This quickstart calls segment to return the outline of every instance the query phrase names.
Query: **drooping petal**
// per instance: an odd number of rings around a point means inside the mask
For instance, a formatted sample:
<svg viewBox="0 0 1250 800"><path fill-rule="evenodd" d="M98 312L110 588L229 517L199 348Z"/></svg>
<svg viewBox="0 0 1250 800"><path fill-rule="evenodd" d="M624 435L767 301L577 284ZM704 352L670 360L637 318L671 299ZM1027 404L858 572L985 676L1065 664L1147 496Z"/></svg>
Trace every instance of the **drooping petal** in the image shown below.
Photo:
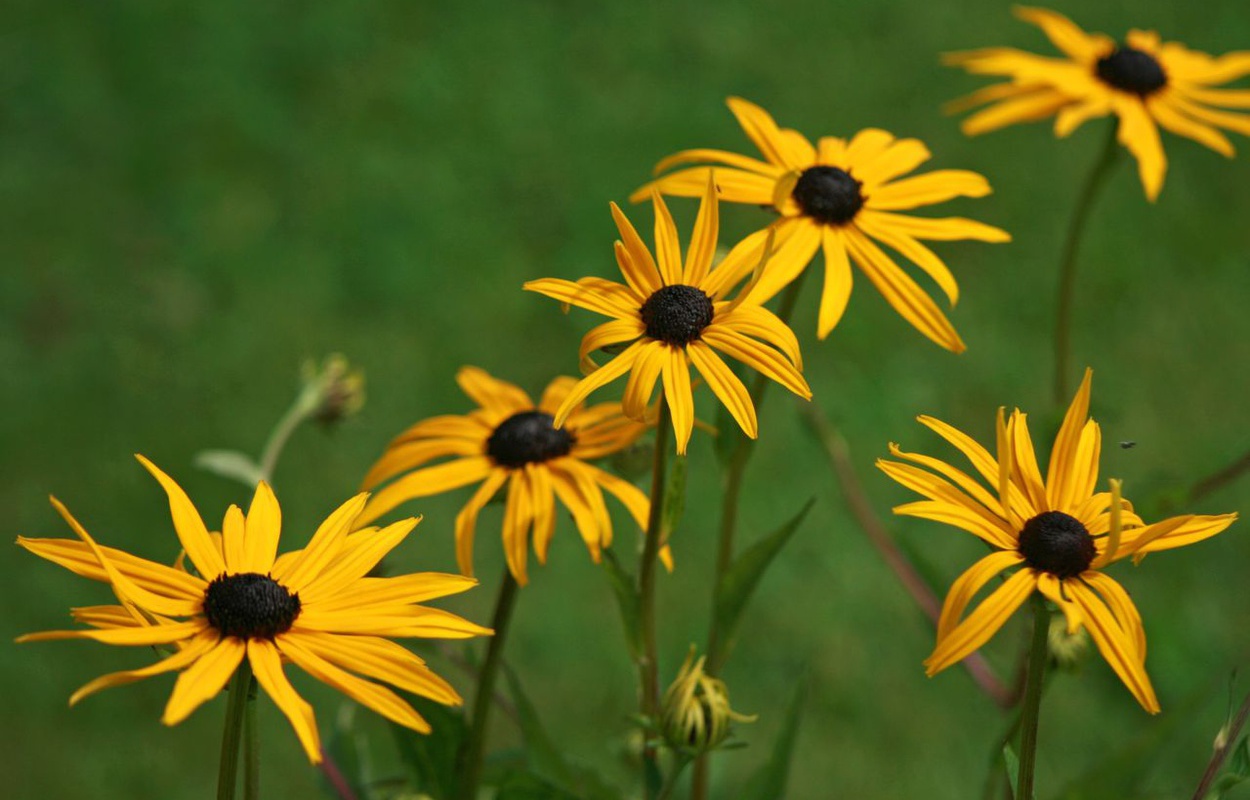
<svg viewBox="0 0 1250 800"><path fill-rule="evenodd" d="M243 640L230 636L220 638L212 648L181 673L177 680L162 717L164 725L176 725L192 713L195 709L221 692L241 662L246 652L246 646Z"/></svg>
<svg viewBox="0 0 1250 800"><path fill-rule="evenodd" d="M802 370L803 362L797 338L790 327L776 315L762 306L745 303L716 316L716 324L726 326L752 337L760 339L777 348L792 362L797 369Z"/></svg>
<svg viewBox="0 0 1250 800"><path fill-rule="evenodd" d="M961 353L966 347L952 325L928 295L867 237L853 228L846 228L846 240L851 257L892 307L919 331L939 345L955 353Z"/></svg>
<svg viewBox="0 0 1250 800"><path fill-rule="evenodd" d="M1014 551L999 551L983 557L956 579L947 594L937 625L937 636L940 641L953 630L962 618L966 608L979 591L993 578L1005 570L1022 563L1025 559Z"/></svg>
<svg viewBox="0 0 1250 800"><path fill-rule="evenodd" d="M394 722L422 733L430 733L431 727L410 705L388 688L353 675L322 658L300 645L301 637L285 635L276 638L276 645L280 652L309 674L390 720Z"/></svg>
<svg viewBox="0 0 1250 800"><path fill-rule="evenodd" d="M630 345L624 351L589 375L582 379L568 395L555 414L554 425L558 428L562 427L569 414L595 390L618 378L631 369L645 345L650 344L652 340L643 339Z"/></svg>
<svg viewBox="0 0 1250 800"><path fill-rule="evenodd" d="M822 243L825 265L825 273L819 309L817 334L819 339L825 339L836 326L845 312L852 291L853 279L844 235L839 228L826 227L822 233Z"/></svg>
<svg viewBox="0 0 1250 800"><path fill-rule="evenodd" d="M193 663L217 644L220 635L214 630L205 629L194 637L179 651L154 664L142 668L116 672L99 677L82 686L70 698L68 705L72 706L83 699L101 690L130 683L159 674L183 669Z"/></svg>
<svg viewBox="0 0 1250 800"><path fill-rule="evenodd" d="M462 698L451 685L428 668L421 659L400 645L384 638L368 636L341 636L333 634L306 632L298 636L299 646L338 666L391 684L401 689L452 706L462 705Z"/></svg>
<svg viewBox="0 0 1250 800"><path fill-rule="evenodd" d="M601 281L594 284L568 281L561 279L549 278L526 282L523 286L524 290L537 292L562 302L612 317L622 319L636 318L639 313L639 304L631 289L625 286L607 281Z"/></svg>
<svg viewBox="0 0 1250 800"><path fill-rule="evenodd" d="M800 372L781 353L730 328L714 323L703 331L702 338L706 343L755 369L806 400L812 397L810 388Z"/></svg>
<svg viewBox="0 0 1250 800"><path fill-rule="evenodd" d="M741 381L728 367L712 349L702 342L696 341L687 346L687 353L691 362L704 378L713 392L730 413L746 435L750 438L757 438L758 428L755 410L748 391Z"/></svg>
<svg viewBox="0 0 1250 800"><path fill-rule="evenodd" d="M667 347L664 343L652 340L646 343L637 357L629 376L623 396L621 406L624 414L634 420L641 421L645 419L655 385L668 358Z"/></svg>
<svg viewBox="0 0 1250 800"><path fill-rule="evenodd" d="M670 411L678 455L684 455L693 430L694 418L694 406L689 374L689 364L684 347L671 346L666 348L668 352L668 361L663 365L662 374L664 393L664 400Z"/></svg>
<svg viewBox="0 0 1250 800"><path fill-rule="evenodd" d="M457 515L455 522L455 536L457 565L463 575L471 577L474 573L473 566L473 548L477 518L481 510L495 495L508 477L508 470L498 468L490 471L481 485Z"/></svg>
<svg viewBox="0 0 1250 800"><path fill-rule="evenodd" d="M959 662L978 649L991 638L1034 591L1037 581L1034 571L1026 568L1018 571L981 602L971 614L938 640L934 650L925 662L926 672L931 676L951 665Z"/></svg>
<svg viewBox="0 0 1250 800"><path fill-rule="evenodd" d="M1070 596L1082 609L1085 626L1101 654L1145 710L1152 714L1160 712L1160 706L1143 664L1137 653L1135 633L1125 631L1112 613L1094 591L1077 580L1064 581L1064 586Z"/></svg>
<svg viewBox="0 0 1250 800"><path fill-rule="evenodd" d="M943 290L952 306L958 303L959 289L955 278L942 260L933 252L911 236L891 226L882 224L870 215L860 215L855 225L866 234L880 241L890 247L922 269Z"/></svg>
<svg viewBox="0 0 1250 800"><path fill-rule="evenodd" d="M318 731L312 707L298 695L284 674L278 649L272 641L255 639L248 642L247 655L257 681L288 719L301 743L310 762L316 764L321 762L321 749Z"/></svg>
<svg viewBox="0 0 1250 800"><path fill-rule="evenodd" d="M509 569L519 585L523 586L527 584L527 559L529 544L529 533L533 518L533 512L527 474L522 470L513 470L510 476L505 507L502 537L506 561Z"/></svg>
<svg viewBox="0 0 1250 800"><path fill-rule="evenodd" d="M1120 119L1117 135L1117 140L1132 153L1138 162L1138 171L1147 199L1154 202L1162 188L1167 162L1157 128L1141 100L1135 97L1121 97L1117 94L1113 98L1116 112Z"/></svg>
<svg viewBox="0 0 1250 800"><path fill-rule="evenodd" d="M599 367L590 356L594 351L640 338L646 333L646 327L640 319L617 319L600 324L585 334L579 346L579 365L584 374L589 374Z"/></svg>
<svg viewBox="0 0 1250 800"><path fill-rule="evenodd" d="M541 564L546 563L549 544L554 532L555 522L554 496L549 471L545 465L530 464L525 467L528 477L528 483L531 496L531 507L533 514L533 530L532 537L536 556Z"/></svg>

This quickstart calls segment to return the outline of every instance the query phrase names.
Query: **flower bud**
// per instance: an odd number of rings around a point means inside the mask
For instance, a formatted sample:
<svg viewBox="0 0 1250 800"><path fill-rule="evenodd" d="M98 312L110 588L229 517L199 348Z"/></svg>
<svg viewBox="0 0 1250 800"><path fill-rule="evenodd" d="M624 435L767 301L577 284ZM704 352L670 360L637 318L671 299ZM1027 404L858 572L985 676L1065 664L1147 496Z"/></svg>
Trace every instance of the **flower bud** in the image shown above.
<svg viewBox="0 0 1250 800"><path fill-rule="evenodd" d="M703 669L706 656L696 659L693 645L677 677L665 693L662 705L661 728L666 741L674 751L698 754L714 749L723 743L730 731L730 722L753 722L757 717L738 714L730 708L728 690L723 682L706 674Z"/></svg>
<svg viewBox="0 0 1250 800"><path fill-rule="evenodd" d="M1088 634L1083 627L1074 633L1069 633L1066 620L1063 615L1054 615L1050 622L1047 635L1048 649L1058 668L1069 670L1073 669L1088 655L1090 642Z"/></svg>
<svg viewBox="0 0 1250 800"><path fill-rule="evenodd" d="M359 369L353 369L345 357L338 353L326 357L320 366L310 360L305 362L302 370L303 388L301 400L307 403L309 417L328 427L355 415L363 407L365 400L365 382L363 372Z"/></svg>

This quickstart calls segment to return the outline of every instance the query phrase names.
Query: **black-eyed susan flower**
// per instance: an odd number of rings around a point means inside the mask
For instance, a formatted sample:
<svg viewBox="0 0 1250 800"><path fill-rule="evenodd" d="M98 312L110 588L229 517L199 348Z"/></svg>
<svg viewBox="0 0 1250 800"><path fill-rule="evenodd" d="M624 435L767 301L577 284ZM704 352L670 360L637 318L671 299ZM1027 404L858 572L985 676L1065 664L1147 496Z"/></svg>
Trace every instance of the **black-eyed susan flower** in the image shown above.
<svg viewBox="0 0 1250 800"><path fill-rule="evenodd" d="M897 213L963 196L980 197L990 194L990 184L979 174L964 170L942 170L903 178L931 157L928 148L917 139L897 139L885 130L864 129L848 140L823 136L815 146L795 129L780 129L767 112L744 99L729 97L728 106L765 161L711 148L681 151L657 163L657 175L677 166L695 163L716 165L687 167L663 175L633 194L635 202L654 189L668 195L698 196L713 169L722 199L773 208L782 218L741 241L719 266L730 285L750 272L771 235L775 235L776 251L750 297L764 303L796 278L822 249L825 262L825 277L818 319L818 337L825 338L842 318L852 290L852 262L861 270L897 312L927 337L949 350L960 353L966 347L936 302L878 245L884 245L921 269L943 290L953 307L959 297L958 283L942 260L921 241L976 240L1005 243L1011 237L1000 229L964 218L932 219Z"/></svg>
<svg viewBox="0 0 1250 800"><path fill-rule="evenodd" d="M455 519L456 560L464 575L473 575L473 547L477 517L484 506L507 485L502 537L508 569L521 586L527 583L527 557L531 538L539 562L545 563L556 520L556 499L569 510L593 559L598 563L602 548L612 545L612 524L603 496L603 489L620 500L640 527L645 527L650 505L645 494L632 484L588 462L615 453L633 444L647 427L622 415L620 403L604 403L586 407L579 400L567 403L578 380L559 376L547 386L537 405L524 390L474 367L463 367L456 376L459 386L480 407L465 415L443 415L420 421L394 439L362 483L368 489L391 480L366 503L361 519L368 523L411 499L439 494L479 482L480 486ZM564 427L552 425L558 409L567 406ZM449 457L453 459L429 466L429 462Z"/></svg>
<svg viewBox="0 0 1250 800"><path fill-rule="evenodd" d="M451 706L462 702L454 689L393 637L466 638L492 632L452 614L420 603L469 589L476 581L457 575L417 573L387 578L367 577L374 564L404 540L419 520L410 518L381 529L357 530L356 521L367 499L361 494L342 505L322 523L304 549L276 556L282 518L278 503L267 483L259 483L247 514L233 504L226 512L218 545L187 495L170 477L139 455L139 459L167 492L175 531L197 575L98 544L55 497L51 502L81 540L18 538L19 545L86 578L109 583L121 604L74 609L74 617L94 629L30 633L17 641L87 639L114 645L170 647L176 652L149 666L105 675L86 684L71 696L71 705L100 690L164 673L179 672L161 721L174 726L220 692L246 658L256 679L287 717L311 761L319 762L321 749L312 707L293 690L282 665L286 660L390 720L420 732L430 732L430 726L405 700L377 680Z"/></svg>
<svg viewBox="0 0 1250 800"><path fill-rule="evenodd" d="M1121 497L1117 480L1109 492L1096 492L1102 434L1097 423L1088 417L1092 373L1088 370L1055 439L1045 481L1039 469L1025 415L1016 410L1006 422L1000 409L997 426L997 459L966 434L925 415L918 420L962 452L991 489L956 467L929 456L906 453L892 443L891 454L913 463L879 460L877 465L896 481L929 499L895 507L895 513L943 522L974 534L994 549L953 583L939 618L936 647L925 663L930 676L960 661L983 645L1035 590L1061 608L1072 634L1084 627L1107 662L1146 710L1156 714L1160 708L1144 666L1146 643L1141 619L1128 593L1101 569L1130 555L1136 563L1147 554L1191 544L1222 532L1238 515L1182 515L1146 526ZM999 574L1014 569L966 618L964 612L977 594Z"/></svg>
<svg viewBox="0 0 1250 800"><path fill-rule="evenodd" d="M718 233L717 187L705 172L702 187L703 196L684 264L675 224L661 196L653 192L656 250L655 259L625 215L614 202L610 207L622 238L615 243L616 258L626 284L591 277L578 280L544 279L527 282L523 288L614 318L588 332L581 342L580 356L586 376L568 395L554 417L557 428L565 424L573 409L595 390L630 372L622 403L624 413L633 419L644 420L656 382L663 382L663 397L672 415L678 453L684 454L695 422L690 367L694 365L749 438L757 437L757 416L747 388L716 352L728 354L808 400L811 392L801 373L802 363L796 336L779 318L748 297L749 288L730 301L725 298L740 276L722 267L711 269ZM628 343L626 348L601 367L589 359L596 349ZM771 264L757 276L762 282L770 274ZM768 253L760 252L754 265L757 269Z"/></svg>
<svg viewBox="0 0 1250 800"><path fill-rule="evenodd" d="M1155 31L1130 30L1122 43L1102 34L1088 34L1059 13L1039 8L1016 7L1016 17L1038 26L1062 54L1059 58L1041 56L1011 48L999 47L947 54L943 61L975 74L1005 76L1011 81L987 87L947 106L951 113L991 104L966 119L961 128L971 136L1009 125L1055 117L1055 135L1065 138L1087 120L1112 114L1119 118L1117 138L1135 157L1146 196L1153 201L1162 187L1167 164L1157 127L1196 141L1230 158L1235 150L1220 128L1250 136L1250 116L1224 110L1250 108L1250 91L1213 88L1250 74L1250 52L1242 51L1214 57L1173 42L1162 42Z"/></svg>

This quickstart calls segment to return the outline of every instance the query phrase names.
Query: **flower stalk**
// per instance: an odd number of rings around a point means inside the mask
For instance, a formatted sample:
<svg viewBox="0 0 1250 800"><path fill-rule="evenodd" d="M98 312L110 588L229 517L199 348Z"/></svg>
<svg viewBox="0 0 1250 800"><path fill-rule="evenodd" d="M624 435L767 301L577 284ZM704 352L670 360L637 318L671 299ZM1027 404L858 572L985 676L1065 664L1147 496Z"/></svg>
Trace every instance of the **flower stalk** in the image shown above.
<svg viewBox="0 0 1250 800"><path fill-rule="evenodd" d="M458 796L464 800L471 800L476 797L481 775L488 725L493 702L494 689L502 662L502 655L517 596L518 584L509 570L505 567L492 621L494 633L487 650L486 659L478 675L470 731L459 755L459 767L457 771L461 776Z"/></svg>
<svg viewBox="0 0 1250 800"><path fill-rule="evenodd" d="M659 719L659 695L657 629L655 604L656 568L660 552L667 484L666 480L668 443L672 428L671 416L661 391L655 437L653 469L649 516L639 571L638 586L643 653L639 663L640 695L640 712L644 718L654 721ZM648 739L643 746L643 773L644 795L649 798L654 797L650 776L658 773L658 754L655 744Z"/></svg>
<svg viewBox="0 0 1250 800"><path fill-rule="evenodd" d="M248 661L244 660L236 670L229 687L229 700L224 725L218 775L217 800L233 800L236 792L240 745L246 718L248 714L247 706L255 703L249 699L253 677ZM252 739L251 748L255 747L255 737L248 737ZM254 756L248 760L254 761Z"/></svg>
<svg viewBox="0 0 1250 800"><path fill-rule="evenodd" d="M1084 230L1096 199L1117 161L1120 149L1117 144L1116 125L1111 124L1099 157L1084 182L1067 229L1060 261L1054 342L1055 361L1054 394L1056 404L1063 404L1069 395L1068 379L1071 360L1071 325L1074 301L1077 257Z"/></svg>
<svg viewBox="0 0 1250 800"><path fill-rule="evenodd" d="M1032 800L1040 709L1045 669L1049 654L1048 647L1049 615L1044 598L1040 593L1033 593L1033 631L1024 696L1022 703L1020 722L1019 768L1015 797L1024 800Z"/></svg>

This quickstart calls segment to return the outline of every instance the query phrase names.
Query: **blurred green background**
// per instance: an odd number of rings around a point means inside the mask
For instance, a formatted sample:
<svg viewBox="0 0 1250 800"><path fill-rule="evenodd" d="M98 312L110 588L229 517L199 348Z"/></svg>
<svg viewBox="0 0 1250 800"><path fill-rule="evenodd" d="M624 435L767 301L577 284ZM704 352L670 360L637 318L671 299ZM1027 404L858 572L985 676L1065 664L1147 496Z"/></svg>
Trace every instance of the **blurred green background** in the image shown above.
<svg viewBox="0 0 1250 800"><path fill-rule="evenodd" d="M393 433L423 416L468 410L452 379L460 364L475 364L537 392L553 374L575 372L577 339L598 320L519 289L527 278L614 274L609 199L623 200L659 157L689 145L749 149L722 100L740 93L812 137L878 126L928 142L935 167L984 172L996 194L921 212L968 215L1012 231L1014 243L938 245L964 290L952 318L970 349L953 357L916 334L860 279L843 324L825 343L815 342L815 296L803 298L796 322L818 404L843 428L879 512L909 497L870 466L892 439L920 452L945 453L913 416L932 413L987 441L997 405L1033 410L1036 439L1050 441L1050 337L1057 251L1078 183L1094 159L1106 121L1057 143L1044 123L967 140L938 105L985 83L937 65L940 51L1001 43L1048 52L1046 40L1000 2L554 3L85 3L15 0L0 39L0 494L8 535L69 536L45 499L55 492L102 542L165 561L177 553L160 490L130 456L142 451L180 480L210 522L247 492L190 464L201 448L256 449L294 394L300 360L340 350L368 371L369 401L362 415L330 434L300 431L275 475L289 549L347 495ZM791 797L973 798L1004 720L960 669L924 677L933 632L846 515L821 453L779 391L769 396L743 514L743 541L766 532L814 495L817 507L761 587L726 675L736 708L762 717L739 731L751 747L716 761L716 788L726 798L765 756L794 681L806 671L813 685L794 762ZM1104 467L1142 507L1237 458L1249 445L1242 416L1250 390L1250 157L1227 161L1190 141L1164 135L1171 168L1159 203L1150 205L1124 160L1099 205L1081 258L1075 341L1077 363L1095 366L1094 414L1106 426ZM1113 569L1142 608L1163 715L1149 718L1100 660L1055 680L1042 717L1039 785L1047 798L1139 736L1161 737L1142 774L1142 797L1189 796L1224 712L1228 672L1249 663L1246 521L1212 542ZM9 797L205 798L214 782L223 702L213 702L172 731L158 723L172 680L161 677L65 708L67 695L96 674L146 663L149 653L70 642L9 646L0 662L0 778ZM565 519L549 560L524 591L507 653L556 735L580 759L623 781L633 779L620 759L636 689L609 589ZM663 674L671 679L689 643L703 640L718 503L713 451L705 435L691 447L692 495L675 546L679 569L661 580ZM1084 27L1117 35L1136 24L1213 54L1250 46L1250 5L1231 0L1191 8L1161 1L1078 4L1062 3ZM68 606L107 602L108 592L11 546L0 563L1 639L66 624ZM451 522L467 491L411 505L426 520L395 558L396 568L452 570ZM309 797L318 784L285 723L266 700L265 796ZM888 520L944 583L982 552L973 538L928 522ZM496 508L481 519L476 562L484 587L450 606L485 622L502 563ZM1248 477L1185 509L1210 513L1244 509ZM297 676L328 729L342 698ZM986 652L1007 673L1022 632L1013 623ZM726 242L762 224L758 210L725 211ZM379 775L394 774L391 740L373 720ZM515 744L516 730L501 721L494 741ZM439 660L440 668L466 693L466 677ZM694 203L678 201L685 226Z"/></svg>

